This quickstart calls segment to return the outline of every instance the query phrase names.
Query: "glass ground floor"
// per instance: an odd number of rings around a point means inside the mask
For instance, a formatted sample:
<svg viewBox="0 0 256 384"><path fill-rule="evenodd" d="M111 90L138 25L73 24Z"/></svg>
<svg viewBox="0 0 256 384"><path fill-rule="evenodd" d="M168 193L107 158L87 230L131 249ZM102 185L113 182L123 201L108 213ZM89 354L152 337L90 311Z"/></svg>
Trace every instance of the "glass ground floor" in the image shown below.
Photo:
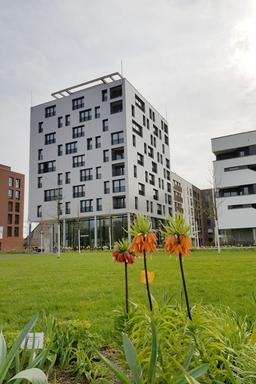
<svg viewBox="0 0 256 384"><path fill-rule="evenodd" d="M80 245L80 249L91 248L91 249L98 248L103 248L105 247L112 248L113 244L120 239L129 237L128 234L128 228L133 219L133 214L122 214L124 215L100 216L94 216L86 218L82 218L64 219L60 221L60 230L61 248L67 248L78 249ZM51 230L50 242L47 247L49 252L57 249L58 239L58 227L57 223L52 223ZM153 229L158 230L161 224L161 220L157 218L151 217L152 225Z"/></svg>
<svg viewBox="0 0 256 384"><path fill-rule="evenodd" d="M221 243L225 245L225 244L230 245L240 245L247 246L256 245L256 228L243 228L239 229L236 229L220 230L220 233Z"/></svg>

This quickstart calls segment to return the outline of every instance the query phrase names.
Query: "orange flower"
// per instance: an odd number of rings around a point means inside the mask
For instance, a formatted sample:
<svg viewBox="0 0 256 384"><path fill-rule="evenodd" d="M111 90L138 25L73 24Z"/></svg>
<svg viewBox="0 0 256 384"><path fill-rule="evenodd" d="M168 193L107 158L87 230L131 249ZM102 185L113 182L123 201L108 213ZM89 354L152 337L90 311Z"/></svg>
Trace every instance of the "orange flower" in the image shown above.
<svg viewBox="0 0 256 384"><path fill-rule="evenodd" d="M155 275L154 272L147 272L148 276L148 281L149 283L153 283ZM140 274L140 282L146 284L146 280L145 271L141 271Z"/></svg>
<svg viewBox="0 0 256 384"><path fill-rule="evenodd" d="M179 236L179 238L173 235L168 235L164 241L165 250L178 256L180 254L183 256L189 256L191 247L192 247L192 242L190 238L188 237L183 236Z"/></svg>
<svg viewBox="0 0 256 384"><path fill-rule="evenodd" d="M131 243L130 248L135 254L142 253L144 252L144 250L149 253L153 253L156 249L156 243L157 239L156 235L152 232L150 232L150 233L146 235L142 235L142 234L134 236L134 237Z"/></svg>

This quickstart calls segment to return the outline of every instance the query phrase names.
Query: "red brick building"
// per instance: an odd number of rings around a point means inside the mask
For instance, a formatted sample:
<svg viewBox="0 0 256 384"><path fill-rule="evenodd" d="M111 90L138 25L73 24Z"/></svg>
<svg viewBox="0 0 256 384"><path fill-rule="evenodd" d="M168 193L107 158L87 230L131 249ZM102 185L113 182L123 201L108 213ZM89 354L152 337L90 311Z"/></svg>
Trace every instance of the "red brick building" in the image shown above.
<svg viewBox="0 0 256 384"><path fill-rule="evenodd" d="M0 164L0 251L15 250L19 250L23 249L23 227L24 205L24 187L25 175L11 171L10 167Z"/></svg>

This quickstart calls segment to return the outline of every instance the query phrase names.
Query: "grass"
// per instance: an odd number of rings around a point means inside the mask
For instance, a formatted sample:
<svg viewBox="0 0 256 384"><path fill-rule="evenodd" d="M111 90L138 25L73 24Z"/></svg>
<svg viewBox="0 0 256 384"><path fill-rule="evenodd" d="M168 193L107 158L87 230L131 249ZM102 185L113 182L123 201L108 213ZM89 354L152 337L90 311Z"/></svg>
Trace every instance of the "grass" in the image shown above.
<svg viewBox="0 0 256 384"><path fill-rule="evenodd" d="M113 325L112 312L119 305L124 305L124 265L112 261L110 252L96 252L72 253L62 254L59 260L55 254L39 255L0 255L0 328L13 330L20 329L33 314L44 310L62 319L85 319L91 321L93 330L99 333L108 341ZM255 317L255 303L253 295L256 290L256 250L225 250L219 255L213 250L194 251L190 257L184 258L184 265L191 305L197 303L218 305L228 305L240 314ZM165 297L171 298L172 302L181 300L181 285L178 261L175 256L170 256L160 251L148 258L148 271L155 271L155 281L151 287L152 293L158 302L163 302ZM134 265L129 266L130 301L147 304L146 287L139 282L139 274L143 267L143 261L141 257Z"/></svg>

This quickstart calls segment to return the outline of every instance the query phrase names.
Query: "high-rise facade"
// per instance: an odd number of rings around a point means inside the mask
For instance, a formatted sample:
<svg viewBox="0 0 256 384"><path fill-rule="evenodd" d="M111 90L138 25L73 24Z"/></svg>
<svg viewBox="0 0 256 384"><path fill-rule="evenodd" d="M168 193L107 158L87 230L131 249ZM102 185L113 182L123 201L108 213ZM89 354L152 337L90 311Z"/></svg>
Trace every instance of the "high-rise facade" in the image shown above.
<svg viewBox="0 0 256 384"><path fill-rule="evenodd" d="M11 167L0 164L0 251L17 250L23 249L23 226L24 204L24 175L11 170Z"/></svg>
<svg viewBox="0 0 256 384"><path fill-rule="evenodd" d="M230 243L256 244L256 131L250 131L231 135L214 138L212 140L212 150L216 157L214 164L214 170L215 188L217 192L216 203L219 230L221 231L221 240Z"/></svg>
<svg viewBox="0 0 256 384"><path fill-rule="evenodd" d="M62 227L62 244L66 246L76 246L78 242L77 230L79 226L81 245L95 247L110 245L122 236L127 236L125 231L129 226L132 216L140 211L151 218L153 227L157 228L160 220L165 220L172 211L169 135L167 122L129 82L117 72L79 85L67 88L53 94L53 100L31 108L29 212L29 221L52 223L52 235L50 244L44 245L45 250L53 248L56 243L56 222L60 220Z"/></svg>

